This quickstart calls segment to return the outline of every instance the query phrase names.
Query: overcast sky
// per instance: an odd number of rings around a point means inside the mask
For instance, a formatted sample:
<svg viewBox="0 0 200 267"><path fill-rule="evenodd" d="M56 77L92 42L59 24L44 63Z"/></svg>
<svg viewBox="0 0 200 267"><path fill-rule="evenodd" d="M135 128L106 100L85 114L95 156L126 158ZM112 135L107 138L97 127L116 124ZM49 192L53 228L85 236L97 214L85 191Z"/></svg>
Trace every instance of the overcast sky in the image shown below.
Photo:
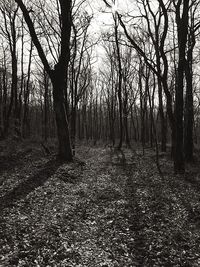
<svg viewBox="0 0 200 267"><path fill-rule="evenodd" d="M133 6L133 4L134 0L116 0L116 3L114 7L113 5L113 10L110 9L106 7L105 3L101 0L96 1L94 0L89 0L90 6L88 10L89 10L92 12L93 9L94 17L91 27L94 31L94 33L99 33L99 32L107 30L109 26L113 23L112 15L112 11L116 10L115 9L120 13L122 13L127 12L131 10L131 1ZM110 3L113 2L108 0L109 4Z"/></svg>
<svg viewBox="0 0 200 267"><path fill-rule="evenodd" d="M110 30L113 24L113 19L112 14L115 10L115 9L120 13L122 14L127 12L131 10L131 6L135 0L116 0L116 3L112 10L107 7L103 1L104 0L96 0L98 1L92 0L88 0L88 3L87 10L89 13L93 13L94 16L89 30L91 34L94 38L94 40L99 38L101 34L105 32ZM104 57L105 53L103 48L100 45L96 47L96 54L97 64L94 64L97 66L102 64L102 58ZM111 0L106 0L111 4Z"/></svg>

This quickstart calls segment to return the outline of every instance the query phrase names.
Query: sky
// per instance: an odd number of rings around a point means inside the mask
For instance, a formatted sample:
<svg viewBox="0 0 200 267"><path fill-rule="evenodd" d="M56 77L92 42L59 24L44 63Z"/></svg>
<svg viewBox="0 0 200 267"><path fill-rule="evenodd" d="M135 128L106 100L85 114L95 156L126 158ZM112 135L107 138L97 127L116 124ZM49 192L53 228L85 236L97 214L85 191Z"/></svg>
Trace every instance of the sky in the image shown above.
<svg viewBox="0 0 200 267"><path fill-rule="evenodd" d="M112 27L113 23L113 19L112 12L118 11L121 14L125 13L129 11L130 11L130 6L131 2L133 4L134 0L116 0L116 2L112 10L110 8L106 7L105 3L101 0L93 1L95 0L88 0L88 2L87 9L90 14L90 11L94 15L89 31L94 40L100 38L101 34L105 32L110 31L110 27ZM101 44L96 47L95 52L96 62L95 67L98 67L97 68L102 65L103 58L105 57L105 52L101 45ZM111 4L111 0L106 0Z"/></svg>
<svg viewBox="0 0 200 267"><path fill-rule="evenodd" d="M130 2L134 3L134 0L116 0L115 6L114 4L112 10L107 7L103 1L104 0L92 1L94 0L89 0L91 8L92 11L93 9L94 17L91 27L98 33L99 32L103 31L109 27L112 23L113 21L112 16L112 12L118 11L120 14L130 11ZM110 3L112 2L108 0L109 4Z"/></svg>

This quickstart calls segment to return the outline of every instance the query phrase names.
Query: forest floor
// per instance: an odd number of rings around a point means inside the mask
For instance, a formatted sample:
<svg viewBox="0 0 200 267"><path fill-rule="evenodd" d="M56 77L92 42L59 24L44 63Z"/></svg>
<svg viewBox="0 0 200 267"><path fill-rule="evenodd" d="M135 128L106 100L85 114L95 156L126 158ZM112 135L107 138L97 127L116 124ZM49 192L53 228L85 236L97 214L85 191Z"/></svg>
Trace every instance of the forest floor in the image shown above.
<svg viewBox="0 0 200 267"><path fill-rule="evenodd" d="M46 155L39 144L29 143L0 142L0 267L19 266L35 267L46 266L108 267L147 266L200 266L200 164L196 163L188 167L189 171L183 176L173 175L172 162L167 154L162 154L160 161L163 177L160 176L156 168L154 152L146 148L144 156L141 149L123 149L123 153L104 147L96 147L78 146L77 157L81 159L68 164L56 161L54 154Z"/></svg>

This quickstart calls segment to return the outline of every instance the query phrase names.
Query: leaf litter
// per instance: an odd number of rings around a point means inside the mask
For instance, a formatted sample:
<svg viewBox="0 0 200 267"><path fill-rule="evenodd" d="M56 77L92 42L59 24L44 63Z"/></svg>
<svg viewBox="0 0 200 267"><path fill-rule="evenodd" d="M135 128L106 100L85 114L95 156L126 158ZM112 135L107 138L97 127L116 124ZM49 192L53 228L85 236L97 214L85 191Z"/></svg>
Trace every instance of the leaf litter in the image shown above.
<svg viewBox="0 0 200 267"><path fill-rule="evenodd" d="M96 147L88 148L82 145L78 147L78 158L84 159L85 163L78 160L67 164L56 161L54 155L46 156L39 147L23 143L12 152L4 145L0 157L1 168L0 201L1 210L0 223L0 266L87 266L91 267L146 266L200 266L200 192L195 185L198 181L198 172L194 171L192 181L188 172L184 177L172 175L172 164L165 156L160 161L165 172L164 181L159 175L151 155L142 155L141 150L135 151L124 149L122 154L106 148Z"/></svg>

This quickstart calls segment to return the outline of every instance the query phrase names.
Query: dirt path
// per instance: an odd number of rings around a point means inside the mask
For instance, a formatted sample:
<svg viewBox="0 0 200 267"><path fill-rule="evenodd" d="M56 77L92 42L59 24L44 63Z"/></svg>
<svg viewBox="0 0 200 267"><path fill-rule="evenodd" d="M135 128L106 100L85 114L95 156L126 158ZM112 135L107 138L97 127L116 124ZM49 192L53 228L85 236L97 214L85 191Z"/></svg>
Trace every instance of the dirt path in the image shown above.
<svg viewBox="0 0 200 267"><path fill-rule="evenodd" d="M0 206L1 210L0 223L0 266L74 266L87 267L148 266L200 266L200 192L197 187L198 181L196 174L190 179L170 175L171 171L166 168L164 180L158 175L153 159L148 155L143 157L140 152L132 152L126 149L123 154L109 149L80 147L79 152L79 157L85 160L85 164L79 161L69 164L61 164L52 157L46 157L39 151L35 154L28 148L21 158L15 156L10 168L6 164L2 165L0 192ZM164 158L161 163L171 167ZM5 163L4 159L0 156L0 162Z"/></svg>

